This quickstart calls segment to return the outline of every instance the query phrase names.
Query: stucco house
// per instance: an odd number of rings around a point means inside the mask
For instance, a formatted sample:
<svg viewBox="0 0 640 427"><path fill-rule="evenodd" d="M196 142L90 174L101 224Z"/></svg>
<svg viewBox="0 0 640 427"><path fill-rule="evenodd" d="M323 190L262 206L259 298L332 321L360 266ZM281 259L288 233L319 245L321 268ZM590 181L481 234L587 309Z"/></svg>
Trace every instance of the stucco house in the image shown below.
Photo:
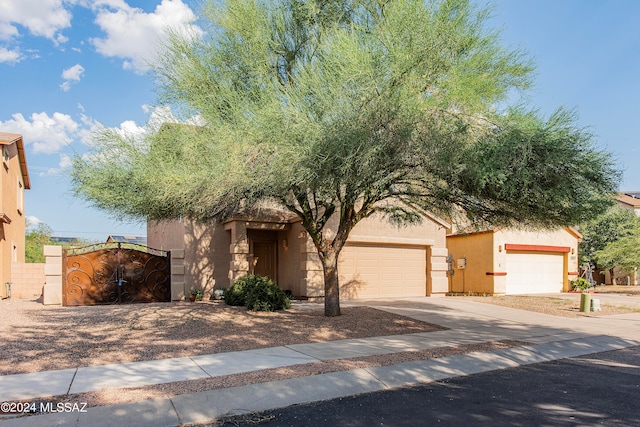
<svg viewBox="0 0 640 427"><path fill-rule="evenodd" d="M8 288L7 283L12 281L11 269L12 263L24 263L25 257L25 235L26 221L24 211L24 191L30 188L30 181L27 166L22 136L18 134L0 132L0 146L2 153L2 168L0 175L0 297L4 298L8 296Z"/></svg>
<svg viewBox="0 0 640 427"><path fill-rule="evenodd" d="M621 192L616 196L616 200L619 206L623 208L631 210L640 218L640 191L630 192Z"/></svg>
<svg viewBox="0 0 640 427"><path fill-rule="evenodd" d="M569 282L578 277L578 244L582 236L574 228L565 228L549 231L533 231L499 228L478 232L451 234L447 236L447 246L452 263L449 280L451 293L467 293L495 295L557 293L569 290Z"/></svg>
<svg viewBox="0 0 640 427"><path fill-rule="evenodd" d="M272 278L282 289L289 290L294 296L313 300L324 297L323 273L315 247L296 216L280 209L264 209L259 214L235 216L222 223L200 224L185 219L148 224L147 239L150 247L171 251L172 256L182 256L181 265L172 265L172 273L183 274L184 282L172 281L172 299L182 299L190 288L199 288L210 294L213 288L226 288L237 278L250 273L260 274ZM421 224L399 228L375 217L367 218L356 225L338 259L342 299L443 295L448 291L446 235L447 223L435 217L426 216Z"/></svg>

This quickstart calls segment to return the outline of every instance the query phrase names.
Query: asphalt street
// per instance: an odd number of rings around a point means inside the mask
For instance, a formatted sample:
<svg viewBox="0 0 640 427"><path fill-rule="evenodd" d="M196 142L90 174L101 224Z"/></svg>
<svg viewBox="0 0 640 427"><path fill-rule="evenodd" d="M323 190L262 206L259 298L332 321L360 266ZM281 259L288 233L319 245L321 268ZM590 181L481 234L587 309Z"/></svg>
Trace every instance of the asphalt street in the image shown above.
<svg viewBox="0 0 640 427"><path fill-rule="evenodd" d="M301 426L310 427L342 426L547 426L640 426L640 346L625 349L489 372L416 386L318 402L220 420L212 426Z"/></svg>

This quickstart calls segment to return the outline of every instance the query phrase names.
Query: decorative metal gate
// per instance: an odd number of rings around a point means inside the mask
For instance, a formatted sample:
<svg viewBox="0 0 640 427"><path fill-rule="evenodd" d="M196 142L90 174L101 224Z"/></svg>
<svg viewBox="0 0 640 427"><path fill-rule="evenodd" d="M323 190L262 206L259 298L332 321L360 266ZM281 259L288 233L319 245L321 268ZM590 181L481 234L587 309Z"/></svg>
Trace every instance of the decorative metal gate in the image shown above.
<svg viewBox="0 0 640 427"><path fill-rule="evenodd" d="M110 304L171 301L170 271L170 261L169 252L157 250L140 245L125 243L109 243L78 248L66 249L63 253L63 305L68 306Z"/></svg>

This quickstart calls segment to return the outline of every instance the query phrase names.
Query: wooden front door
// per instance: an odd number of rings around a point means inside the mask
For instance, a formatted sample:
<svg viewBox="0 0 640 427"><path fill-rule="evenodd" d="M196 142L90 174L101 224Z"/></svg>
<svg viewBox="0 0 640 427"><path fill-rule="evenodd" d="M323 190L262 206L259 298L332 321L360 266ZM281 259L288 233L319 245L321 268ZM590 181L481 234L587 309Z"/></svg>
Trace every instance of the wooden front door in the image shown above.
<svg viewBox="0 0 640 427"><path fill-rule="evenodd" d="M254 274L269 277L272 281L277 281L277 241L253 241L253 252L255 265L254 270Z"/></svg>

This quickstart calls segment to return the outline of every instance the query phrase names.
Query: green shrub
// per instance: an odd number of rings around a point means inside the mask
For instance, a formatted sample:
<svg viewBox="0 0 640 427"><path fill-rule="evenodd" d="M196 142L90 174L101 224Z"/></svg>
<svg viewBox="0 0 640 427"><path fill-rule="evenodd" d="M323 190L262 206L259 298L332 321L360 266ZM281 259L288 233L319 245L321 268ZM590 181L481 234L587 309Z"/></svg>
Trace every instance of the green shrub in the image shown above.
<svg viewBox="0 0 640 427"><path fill-rule="evenodd" d="M571 286L572 286L572 290L577 291L583 291L590 287L590 282L588 281L584 278L578 278L570 282Z"/></svg>
<svg viewBox="0 0 640 427"><path fill-rule="evenodd" d="M227 304L232 305L246 306L249 310L256 311L268 311L281 310L290 308L290 298L271 280L265 277L256 275L250 275L237 279L232 286L225 290L224 299Z"/></svg>
<svg viewBox="0 0 640 427"><path fill-rule="evenodd" d="M226 304L234 306L245 306L246 288L252 285L253 281L249 279L253 276L245 276L238 279L228 288L224 290L223 298Z"/></svg>
<svg viewBox="0 0 640 427"><path fill-rule="evenodd" d="M286 296L285 292L278 287L273 281L267 280L269 281L256 283L256 285L248 289L245 301L248 309L254 311L269 311L282 310L290 308L290 299Z"/></svg>

